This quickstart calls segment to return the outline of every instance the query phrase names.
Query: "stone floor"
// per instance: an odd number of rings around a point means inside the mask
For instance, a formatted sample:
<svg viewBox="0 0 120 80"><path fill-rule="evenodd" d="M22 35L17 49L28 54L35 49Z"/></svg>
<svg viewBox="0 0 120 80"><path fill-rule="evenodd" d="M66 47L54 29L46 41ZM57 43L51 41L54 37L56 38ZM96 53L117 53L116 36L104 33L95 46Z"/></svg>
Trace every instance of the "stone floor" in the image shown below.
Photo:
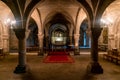
<svg viewBox="0 0 120 80"><path fill-rule="evenodd" d="M4 58L6 59L0 59L0 80L120 80L120 65L116 65L116 64L110 62L103 59L102 58L102 54L99 54L99 61L102 66L104 70L104 73L102 74L91 74L86 72L88 63L89 65L90 59L90 54L87 52L81 52L81 55L73 56L72 57L74 58L75 62L73 63L43 63L43 58L46 56L37 56L37 54L35 53L29 53L27 56L27 73L21 74L14 74L13 72L16 66L17 66L18 61L17 57L18 59L17 53L12 55L12 53ZM31 54L33 55L30 55Z"/></svg>

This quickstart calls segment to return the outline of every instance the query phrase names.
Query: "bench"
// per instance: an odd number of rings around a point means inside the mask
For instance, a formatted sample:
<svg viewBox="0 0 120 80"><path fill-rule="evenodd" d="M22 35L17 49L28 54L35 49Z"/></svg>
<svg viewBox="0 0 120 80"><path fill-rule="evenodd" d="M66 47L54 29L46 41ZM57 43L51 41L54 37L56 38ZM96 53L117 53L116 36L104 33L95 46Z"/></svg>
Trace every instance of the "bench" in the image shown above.
<svg viewBox="0 0 120 80"><path fill-rule="evenodd" d="M38 51L38 47L27 47L26 50L27 52Z"/></svg>
<svg viewBox="0 0 120 80"><path fill-rule="evenodd" d="M120 59L120 55L118 50L117 49L113 49L108 51L107 50L107 54L103 54L103 58L112 62L116 62L114 63L119 64Z"/></svg>
<svg viewBox="0 0 120 80"><path fill-rule="evenodd" d="M116 64L119 64L120 58L120 54L116 59Z"/></svg>

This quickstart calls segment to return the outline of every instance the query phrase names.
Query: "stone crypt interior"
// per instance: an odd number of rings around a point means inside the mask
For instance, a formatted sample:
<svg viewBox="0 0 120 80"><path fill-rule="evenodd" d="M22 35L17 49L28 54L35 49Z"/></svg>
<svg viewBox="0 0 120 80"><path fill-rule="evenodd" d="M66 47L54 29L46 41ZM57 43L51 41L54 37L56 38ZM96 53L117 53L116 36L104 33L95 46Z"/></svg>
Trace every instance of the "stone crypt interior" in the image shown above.
<svg viewBox="0 0 120 80"><path fill-rule="evenodd" d="M0 80L119 80L120 76L120 27L119 29L120 23L120 0L0 0ZM45 56L51 55L55 55L60 52L60 53L65 52L74 59L74 63L44 63L43 61ZM55 54L50 54L53 52Z"/></svg>

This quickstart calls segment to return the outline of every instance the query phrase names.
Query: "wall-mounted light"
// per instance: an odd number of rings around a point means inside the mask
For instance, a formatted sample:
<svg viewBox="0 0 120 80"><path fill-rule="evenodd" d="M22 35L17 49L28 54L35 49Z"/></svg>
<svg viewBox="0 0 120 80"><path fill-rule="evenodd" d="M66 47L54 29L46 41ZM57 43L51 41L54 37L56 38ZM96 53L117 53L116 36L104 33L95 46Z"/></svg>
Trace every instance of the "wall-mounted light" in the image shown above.
<svg viewBox="0 0 120 80"><path fill-rule="evenodd" d="M4 24L8 26L9 26L12 30L14 25L15 27L16 21L15 20L11 20L9 17L8 19L4 21Z"/></svg>
<svg viewBox="0 0 120 80"><path fill-rule="evenodd" d="M8 23L12 22L11 21L9 18L5 21Z"/></svg>
<svg viewBox="0 0 120 80"><path fill-rule="evenodd" d="M11 21L8 17L8 19L4 21L5 25L11 24L10 23Z"/></svg>
<svg viewBox="0 0 120 80"><path fill-rule="evenodd" d="M101 24L103 27L107 27L107 26L112 24L113 22L113 20L109 17L105 17L101 19Z"/></svg>
<svg viewBox="0 0 120 80"><path fill-rule="evenodd" d="M16 23L16 21L11 21L11 25L15 25Z"/></svg>

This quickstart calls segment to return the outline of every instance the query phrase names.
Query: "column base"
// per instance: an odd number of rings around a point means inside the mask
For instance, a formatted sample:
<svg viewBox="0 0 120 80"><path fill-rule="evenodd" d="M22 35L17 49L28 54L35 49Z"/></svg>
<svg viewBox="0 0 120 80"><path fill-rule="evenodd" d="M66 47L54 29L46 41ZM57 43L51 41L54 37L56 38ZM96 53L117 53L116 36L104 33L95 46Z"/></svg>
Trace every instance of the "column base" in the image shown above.
<svg viewBox="0 0 120 80"><path fill-rule="evenodd" d="M14 73L18 74L22 73L26 73L26 66L21 66L19 65L15 68Z"/></svg>
<svg viewBox="0 0 120 80"><path fill-rule="evenodd" d="M87 68L87 71L90 73L98 74L102 74L103 72L103 70L101 66L98 62L92 62L94 63L90 63Z"/></svg>
<svg viewBox="0 0 120 80"><path fill-rule="evenodd" d="M74 49L74 55L80 55L80 53L79 49Z"/></svg>
<svg viewBox="0 0 120 80"><path fill-rule="evenodd" d="M43 56L44 55L43 52L39 51L38 54L38 56Z"/></svg>

